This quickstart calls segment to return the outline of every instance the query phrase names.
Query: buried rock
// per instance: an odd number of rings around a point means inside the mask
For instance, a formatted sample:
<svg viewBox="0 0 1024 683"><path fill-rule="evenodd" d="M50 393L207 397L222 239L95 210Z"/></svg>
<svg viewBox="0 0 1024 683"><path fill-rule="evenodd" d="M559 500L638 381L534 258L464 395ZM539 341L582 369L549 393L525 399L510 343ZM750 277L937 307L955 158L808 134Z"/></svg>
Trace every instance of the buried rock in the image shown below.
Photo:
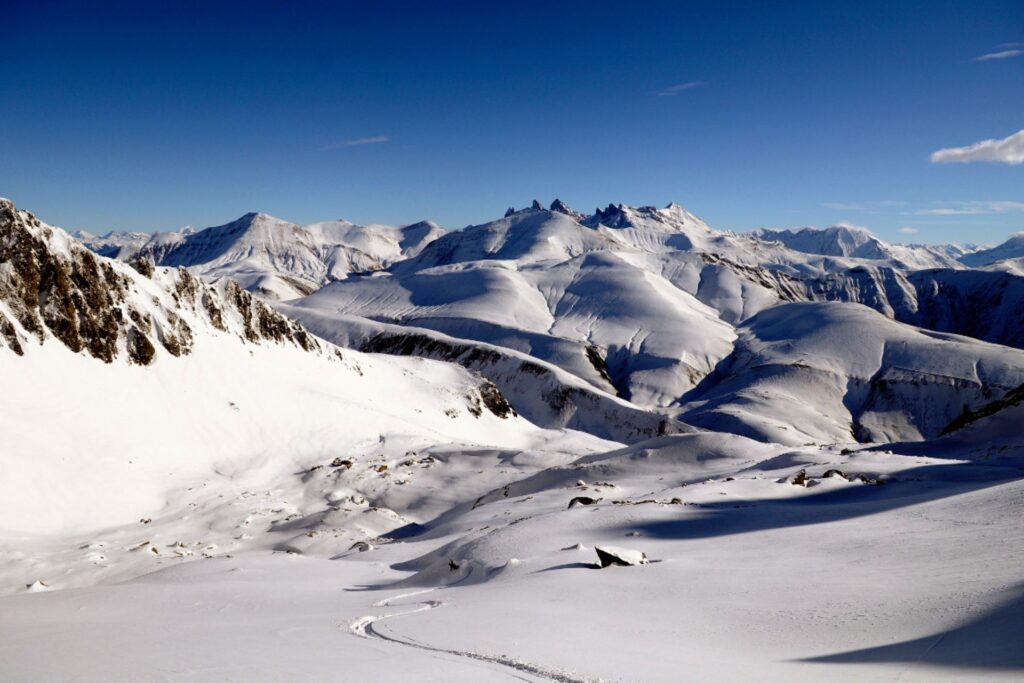
<svg viewBox="0 0 1024 683"><path fill-rule="evenodd" d="M593 504L601 500L586 496L578 496L572 498L569 503L567 509L570 509L577 505L581 505L588 506Z"/></svg>
<svg viewBox="0 0 1024 683"><path fill-rule="evenodd" d="M595 550L597 554L600 565L603 568L614 565L623 566L631 566L644 564L648 564L648 559L645 553L640 551L611 546L595 546Z"/></svg>

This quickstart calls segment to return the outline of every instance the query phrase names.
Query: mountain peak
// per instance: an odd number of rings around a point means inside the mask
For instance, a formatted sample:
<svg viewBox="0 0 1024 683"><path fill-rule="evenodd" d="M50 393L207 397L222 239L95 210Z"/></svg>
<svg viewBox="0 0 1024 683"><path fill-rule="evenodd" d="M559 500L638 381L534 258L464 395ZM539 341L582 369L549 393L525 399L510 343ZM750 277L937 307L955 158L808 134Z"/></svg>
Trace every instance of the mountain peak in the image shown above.
<svg viewBox="0 0 1024 683"><path fill-rule="evenodd" d="M584 216L571 208L561 200L556 198L550 205L550 211L567 215L577 220L581 220Z"/></svg>

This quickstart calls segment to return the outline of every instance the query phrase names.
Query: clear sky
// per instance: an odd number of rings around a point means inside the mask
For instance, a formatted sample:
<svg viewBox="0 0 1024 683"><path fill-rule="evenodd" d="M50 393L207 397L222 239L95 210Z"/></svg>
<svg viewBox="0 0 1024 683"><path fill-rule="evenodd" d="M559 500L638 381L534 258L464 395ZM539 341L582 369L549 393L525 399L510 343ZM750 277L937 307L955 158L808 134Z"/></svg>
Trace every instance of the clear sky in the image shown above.
<svg viewBox="0 0 1024 683"><path fill-rule="evenodd" d="M1004 141L1024 128L1024 1L755 3L751 2L388 2L104 3L0 0L0 193L53 224L77 230L161 230L221 224L249 211L262 211L300 223L344 217L357 222L409 223L426 217L453 228L499 217L506 208L559 197L580 210L613 203L663 205L676 200L720 229L745 230L761 226L857 224L893 241L997 242L1024 228L1024 163L1024 135ZM942 149L967 146L993 139L978 149L933 155Z"/></svg>

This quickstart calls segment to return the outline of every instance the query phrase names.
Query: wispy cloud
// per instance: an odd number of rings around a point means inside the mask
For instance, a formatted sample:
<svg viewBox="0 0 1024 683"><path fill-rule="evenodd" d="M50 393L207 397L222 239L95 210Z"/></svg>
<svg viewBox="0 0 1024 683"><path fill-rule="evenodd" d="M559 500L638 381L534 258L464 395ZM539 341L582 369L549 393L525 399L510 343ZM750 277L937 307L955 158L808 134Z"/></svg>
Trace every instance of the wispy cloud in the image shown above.
<svg viewBox="0 0 1024 683"><path fill-rule="evenodd" d="M918 234L919 230L913 227L909 226L903 226L898 229L898 232L902 234L909 235Z"/></svg>
<svg viewBox="0 0 1024 683"><path fill-rule="evenodd" d="M345 141L324 146L318 151L329 151L348 147L368 145L389 143L391 140L389 136L379 135L345 140Z"/></svg>
<svg viewBox="0 0 1024 683"><path fill-rule="evenodd" d="M974 58L972 61L979 62L997 60L1001 60L1016 57L1024 54L1024 50L1018 49L1006 49L984 54Z"/></svg>
<svg viewBox="0 0 1024 683"><path fill-rule="evenodd" d="M1000 214L1024 211L1024 202L1008 201L969 201L967 202L955 202L945 206L914 211L912 215L941 216L981 215Z"/></svg>
<svg viewBox="0 0 1024 683"><path fill-rule="evenodd" d="M936 163L967 163L981 161L993 162L1017 165L1024 163L1024 129L1003 139L989 139L967 146L941 149L931 154L931 162Z"/></svg>
<svg viewBox="0 0 1024 683"><path fill-rule="evenodd" d="M668 87L656 93L658 97L675 96L682 92L707 85L707 83L703 81L692 81L688 82L680 83Z"/></svg>
<svg viewBox="0 0 1024 683"><path fill-rule="evenodd" d="M904 206L906 202L895 200L869 200L867 201L845 202L824 202L820 205L827 209L872 212L876 212L882 209Z"/></svg>

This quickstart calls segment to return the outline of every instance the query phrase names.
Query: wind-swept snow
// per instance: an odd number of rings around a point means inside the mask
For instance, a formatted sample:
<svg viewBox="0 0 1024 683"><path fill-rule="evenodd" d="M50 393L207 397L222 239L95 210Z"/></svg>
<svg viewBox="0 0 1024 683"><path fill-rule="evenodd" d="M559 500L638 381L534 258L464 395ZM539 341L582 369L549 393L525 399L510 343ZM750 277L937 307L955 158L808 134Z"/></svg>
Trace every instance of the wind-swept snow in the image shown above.
<svg viewBox="0 0 1024 683"><path fill-rule="evenodd" d="M794 445L848 440L879 441L913 440L938 436L960 414L997 398L1024 383L1024 352L963 337L920 330L896 323L861 305L828 303L824 304L787 304L761 313L742 326L736 350L699 389L691 393L681 419L705 428L735 432L763 440Z"/></svg>
<svg viewBox="0 0 1024 683"><path fill-rule="evenodd" d="M153 236L138 259L132 238L82 238L131 264L94 255L67 234L2 200L0 207L0 645L0 679L102 681L438 680L617 681L1017 680L1024 669L1024 528L1024 351L1017 350L1021 279L1004 269L973 270L953 261L965 251L893 246L853 230L741 235L714 230L677 204L661 209L615 205L586 216L561 202L510 212L497 221L444 234L431 224L392 228L333 222L301 227L256 213L221 227ZM313 294L272 306L245 289L280 299L317 287Z"/></svg>

